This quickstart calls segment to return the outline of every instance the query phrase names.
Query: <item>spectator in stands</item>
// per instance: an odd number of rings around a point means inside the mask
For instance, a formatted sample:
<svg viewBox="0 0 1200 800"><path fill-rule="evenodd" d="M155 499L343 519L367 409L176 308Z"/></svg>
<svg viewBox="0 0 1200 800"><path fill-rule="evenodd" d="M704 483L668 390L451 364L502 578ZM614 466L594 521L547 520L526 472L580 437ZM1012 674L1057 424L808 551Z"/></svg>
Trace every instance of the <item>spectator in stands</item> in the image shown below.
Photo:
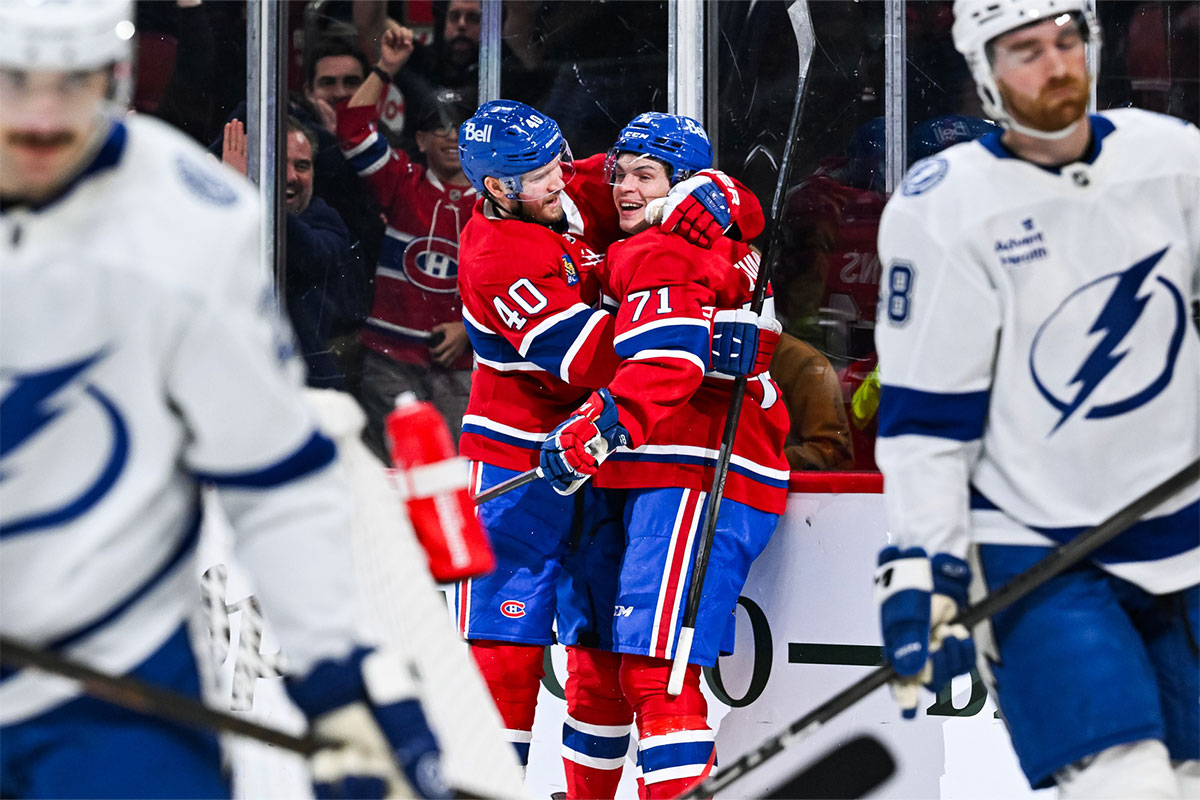
<svg viewBox="0 0 1200 800"><path fill-rule="evenodd" d="M383 458L386 452L382 434L383 420L400 392L411 391L439 407L457 440L469 393L471 360L457 287L458 236L470 215L476 196L460 167L457 148L458 127L474 110L457 92L443 88L422 104L423 112L416 124L416 142L429 165L418 164L403 151L393 149L378 130L377 107L387 86L385 79L401 68L412 51L412 33L398 25L384 33L379 61L358 91L339 112L338 136L349 163L366 181L387 217L387 230L376 271L374 304L359 337L366 347L360 396L368 417L365 437L368 445Z"/></svg>
<svg viewBox="0 0 1200 800"><path fill-rule="evenodd" d="M348 229L335 210L314 194L313 154L317 146L316 133L293 117L289 117L287 129L287 174L284 200L286 208L286 264L284 290L286 305L302 355L308 367L308 385L346 390L346 383L328 342L356 324L345 290L362 271L361 256L352 245ZM222 160L244 175L246 171L246 136L242 121L233 120L225 126Z"/></svg>
<svg viewBox="0 0 1200 800"><path fill-rule="evenodd" d="M368 59L350 38L334 35L329 35L321 38L312 49L310 59L306 66L305 95L316 111L321 125L329 134L335 134L337 125L336 109L338 105L352 96L362 84L369 70Z"/></svg>
<svg viewBox="0 0 1200 800"><path fill-rule="evenodd" d="M843 403L841 386L837 374L828 360L814 346L784 332L771 361L770 372L781 390L782 398L790 416L790 429L785 442L784 454L791 470L823 470L846 469L853 467L854 455L850 431Z"/></svg>

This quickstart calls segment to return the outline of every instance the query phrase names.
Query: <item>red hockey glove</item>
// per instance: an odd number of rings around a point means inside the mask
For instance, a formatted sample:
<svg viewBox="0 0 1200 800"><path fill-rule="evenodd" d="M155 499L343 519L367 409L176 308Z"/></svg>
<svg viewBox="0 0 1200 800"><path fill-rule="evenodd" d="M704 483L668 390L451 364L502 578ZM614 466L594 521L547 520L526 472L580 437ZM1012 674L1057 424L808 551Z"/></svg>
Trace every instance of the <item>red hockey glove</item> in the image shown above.
<svg viewBox="0 0 1200 800"><path fill-rule="evenodd" d="M647 219L657 216L661 220L660 227L665 231L678 234L690 242L709 249L736 219L740 204L739 194L732 180L722 172L715 170L702 170L690 178L673 186L661 206L661 210L654 208L654 202L647 206Z"/></svg>
<svg viewBox="0 0 1200 800"><path fill-rule="evenodd" d="M609 453L618 446L628 446L631 438L627 429L620 424L617 406L608 390L603 388L590 396L586 402L552 432L542 445L540 457L540 473L558 493L566 495L572 493L596 472Z"/></svg>

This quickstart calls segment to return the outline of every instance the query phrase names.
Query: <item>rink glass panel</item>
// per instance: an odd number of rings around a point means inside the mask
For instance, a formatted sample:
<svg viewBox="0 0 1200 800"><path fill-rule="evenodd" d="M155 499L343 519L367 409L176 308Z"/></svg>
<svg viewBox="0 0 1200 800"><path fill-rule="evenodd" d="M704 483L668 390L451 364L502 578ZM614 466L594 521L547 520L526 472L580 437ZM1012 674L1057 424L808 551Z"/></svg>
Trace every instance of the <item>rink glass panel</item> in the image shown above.
<svg viewBox="0 0 1200 800"><path fill-rule="evenodd" d="M974 134L981 113L973 82L950 40L951 1L819 0L808 4L815 45L807 70L802 113L781 204L781 234L772 254L778 309L788 331L818 348L838 372L847 408L874 366L873 315L880 266L873 238L889 190L913 159ZM666 1L578 2L503 0L498 52L486 51L484 65L500 73L500 95L525 101L558 118L578 158L607 149L624 123L643 110L669 111L669 89L676 77L668 60L669 12ZM707 21L704 92L698 113L714 136L718 166L747 183L770 213L799 73L796 39L785 0L701 0ZM139 40L135 102L138 112L159 115L220 155L221 126L246 94L247 63L245 3L203 3L202 15L169 2L137 2ZM1134 105L1200 123L1200 0L1144 2L1100 0L1097 11L1104 31L1096 105L1101 109ZM277 91L303 93L304 51L314 34L352 21L351 0L316 3L289 0L285 16L289 42L286 75ZM445 3L391 0L386 11L431 44L445 14ZM870 468L871 421L855 430L856 466ZM492 22L483 14L484 41ZM766 251L769 234L755 243Z"/></svg>
<svg viewBox="0 0 1200 800"><path fill-rule="evenodd" d="M646 111L667 111L668 47L668 3L651 0L581 0L544 3L521 0L506 0L503 5L500 97L526 102L557 120L578 159L609 150L622 127L636 115Z"/></svg>

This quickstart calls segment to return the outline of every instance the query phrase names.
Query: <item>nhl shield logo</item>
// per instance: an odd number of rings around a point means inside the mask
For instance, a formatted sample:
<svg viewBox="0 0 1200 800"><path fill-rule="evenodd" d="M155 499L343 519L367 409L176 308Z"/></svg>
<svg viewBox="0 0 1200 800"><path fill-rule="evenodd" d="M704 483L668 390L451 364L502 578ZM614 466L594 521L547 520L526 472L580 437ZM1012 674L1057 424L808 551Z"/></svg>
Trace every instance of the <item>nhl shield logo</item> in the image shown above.
<svg viewBox="0 0 1200 800"><path fill-rule="evenodd" d="M457 293L457 246L454 242L436 237L422 237L411 240L405 249L403 257L403 270L407 279L416 286L426 291L436 293Z"/></svg>
<svg viewBox="0 0 1200 800"><path fill-rule="evenodd" d="M563 273L568 286L575 286L579 281L578 269L568 255L565 254L561 256L561 261L563 269Z"/></svg>

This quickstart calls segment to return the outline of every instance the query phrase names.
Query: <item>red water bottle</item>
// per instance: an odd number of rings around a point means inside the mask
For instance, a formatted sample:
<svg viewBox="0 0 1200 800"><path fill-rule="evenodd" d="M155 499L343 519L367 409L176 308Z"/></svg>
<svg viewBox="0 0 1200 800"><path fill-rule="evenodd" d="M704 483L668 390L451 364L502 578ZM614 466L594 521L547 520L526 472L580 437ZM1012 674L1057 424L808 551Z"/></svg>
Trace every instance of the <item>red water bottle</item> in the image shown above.
<svg viewBox="0 0 1200 800"><path fill-rule="evenodd" d="M432 577L439 582L452 582L480 575L492 570L496 564L492 549L474 513L474 505L469 493L469 469L467 460L458 455L445 422L438 410L429 402L419 401L413 392L405 392L397 398L395 408L386 419L386 433L398 484L404 490L410 519L418 539L426 552Z"/></svg>

